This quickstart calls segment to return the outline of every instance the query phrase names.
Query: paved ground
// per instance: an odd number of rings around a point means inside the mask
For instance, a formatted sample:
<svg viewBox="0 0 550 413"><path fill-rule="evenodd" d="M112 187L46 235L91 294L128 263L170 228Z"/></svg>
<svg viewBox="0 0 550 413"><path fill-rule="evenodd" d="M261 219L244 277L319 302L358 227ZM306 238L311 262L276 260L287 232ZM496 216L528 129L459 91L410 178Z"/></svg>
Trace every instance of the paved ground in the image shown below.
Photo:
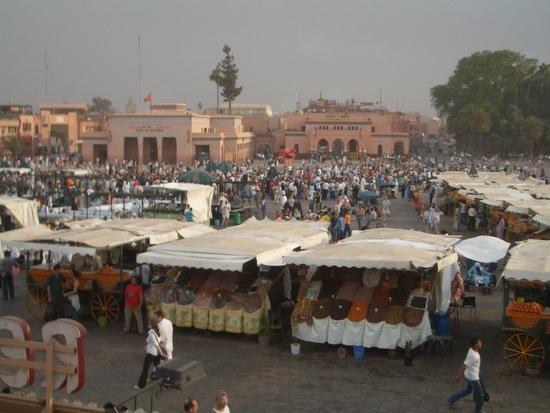
<svg viewBox="0 0 550 413"><path fill-rule="evenodd" d="M482 368L492 400L486 407L486 412L550 412L550 375L534 380L509 371L500 356L504 337L500 330L501 292L488 296L478 295L477 319L465 312L452 355L434 357L423 353L417 354L412 368L404 367L402 358L390 359L384 351L368 350L364 361L354 361L348 352L347 359L337 359L335 346L304 343L300 357L291 357L288 343L275 344L268 347L260 347L252 338L227 334L206 334L202 332L177 328L175 335L175 355L202 361L209 376L181 391L165 391L156 402L156 409L162 412L180 413L186 395L190 395L198 399L202 407L199 411L209 411L214 395L218 389L225 389L230 395L232 412L258 413L303 412L441 412L447 411L446 398L461 387L451 381L464 357L470 337L479 335L485 344L482 354ZM135 335L120 336L121 325L100 329L88 323L87 357L88 383L85 389L71 398L103 402L117 399L130 392L137 379L142 363L144 337ZM415 216L412 206L396 199L393 203L391 227L422 229L422 225ZM17 299L8 302L0 301L0 315L13 314L29 318L25 305L25 292L21 277L17 283ZM473 402L469 399L457 404L455 412L473 412ZM39 338L41 323L30 319L34 337ZM67 397L61 391L58 397Z"/></svg>

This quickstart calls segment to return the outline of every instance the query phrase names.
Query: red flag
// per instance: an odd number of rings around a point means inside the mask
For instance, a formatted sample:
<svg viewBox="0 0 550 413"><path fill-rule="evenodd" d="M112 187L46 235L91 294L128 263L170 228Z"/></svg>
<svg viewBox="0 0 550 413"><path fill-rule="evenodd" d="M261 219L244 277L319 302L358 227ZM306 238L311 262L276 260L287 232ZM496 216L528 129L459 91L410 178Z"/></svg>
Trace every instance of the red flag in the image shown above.
<svg viewBox="0 0 550 413"><path fill-rule="evenodd" d="M151 92L145 97L143 102L147 102L151 103L152 101L152 96Z"/></svg>

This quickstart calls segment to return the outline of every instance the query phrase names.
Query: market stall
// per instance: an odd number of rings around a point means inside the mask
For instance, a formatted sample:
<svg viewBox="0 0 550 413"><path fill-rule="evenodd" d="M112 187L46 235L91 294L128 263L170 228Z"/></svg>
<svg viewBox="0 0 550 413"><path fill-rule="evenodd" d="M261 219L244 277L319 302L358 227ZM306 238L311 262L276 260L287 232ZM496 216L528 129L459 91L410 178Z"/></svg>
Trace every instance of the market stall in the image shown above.
<svg viewBox="0 0 550 413"><path fill-rule="evenodd" d="M290 279L282 258L297 249L308 248L328 242L328 233L323 223L311 222L257 220L252 217L239 226L231 227L194 238L152 247L148 252L138 255L137 262L157 266L160 282L153 284L146 297L149 312L162 308L168 318L177 326L235 333L258 334L265 324L265 318L271 306L270 294L273 286L278 285L286 291L286 299L290 298Z"/></svg>
<svg viewBox="0 0 550 413"><path fill-rule="evenodd" d="M28 306L31 314L43 319L47 294L45 287L48 277L55 273L54 265L58 263L68 284L73 278L76 270L80 275L78 282L78 293L83 312L89 312L95 321L113 323L117 321L121 313L122 290L136 264L135 259L137 253L145 251L150 244L159 244L176 239L182 236L189 237L198 236L213 230L201 224L167 220L146 220L132 219L110 221L94 220L87 222L82 220L71 229L45 232L36 235L28 240L10 240L5 242L6 246L27 252L27 258L34 263L28 270Z"/></svg>
<svg viewBox="0 0 550 413"><path fill-rule="evenodd" d="M146 187L150 189L167 192L177 192L186 194L184 202L190 206L193 210L194 221L199 222L208 222L212 217L212 213L211 209L214 190L213 186L188 183L184 183L173 182L169 183L157 184Z"/></svg>
<svg viewBox="0 0 550 413"><path fill-rule="evenodd" d="M503 356L510 366L523 371L527 368L538 368L547 360L550 347L550 241L538 240L530 240L519 243L510 250L510 257L499 281L503 281L503 330L507 333L508 337L503 346Z"/></svg>
<svg viewBox="0 0 550 413"><path fill-rule="evenodd" d="M429 304L442 313L446 313L449 304L451 279L457 271L457 256L451 251L458 238L397 229L380 228L362 231L341 242L291 254L285 258L286 264L299 267L302 278L298 300L292 317L295 337L304 341L392 349L405 346L408 341L413 348L423 343L432 332L428 311Z"/></svg>
<svg viewBox="0 0 550 413"><path fill-rule="evenodd" d="M0 196L0 206L6 208L20 226L23 227L35 226L39 224L37 204L35 201L9 196Z"/></svg>

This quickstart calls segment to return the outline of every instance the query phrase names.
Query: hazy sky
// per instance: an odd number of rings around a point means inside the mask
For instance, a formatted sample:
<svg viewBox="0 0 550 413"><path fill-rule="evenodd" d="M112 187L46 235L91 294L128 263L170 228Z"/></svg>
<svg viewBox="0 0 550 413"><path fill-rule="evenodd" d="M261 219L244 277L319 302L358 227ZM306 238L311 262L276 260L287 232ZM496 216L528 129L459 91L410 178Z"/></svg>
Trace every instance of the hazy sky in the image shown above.
<svg viewBox="0 0 550 413"><path fill-rule="evenodd" d="M141 34L142 52L142 95L152 92L154 102L186 102L195 111L198 101L209 107L215 105L215 86L207 78L220 56L225 42L232 47L240 70L239 82L245 87L237 103L269 103L277 111L294 109L297 90L301 93L302 104L319 95L342 100L352 98L362 101L376 101L381 88L385 105L405 111L432 113L429 96L429 87L447 80L459 58L479 50L509 48L550 63L550 0L360 0L356 1L336 0L195 0L167 1L114 0L110 1L0 0L0 101L37 105L41 102L88 101L95 95L110 98L118 110L123 110L128 97L138 98L138 67L137 38ZM44 95L44 51L48 48L48 97Z"/></svg>

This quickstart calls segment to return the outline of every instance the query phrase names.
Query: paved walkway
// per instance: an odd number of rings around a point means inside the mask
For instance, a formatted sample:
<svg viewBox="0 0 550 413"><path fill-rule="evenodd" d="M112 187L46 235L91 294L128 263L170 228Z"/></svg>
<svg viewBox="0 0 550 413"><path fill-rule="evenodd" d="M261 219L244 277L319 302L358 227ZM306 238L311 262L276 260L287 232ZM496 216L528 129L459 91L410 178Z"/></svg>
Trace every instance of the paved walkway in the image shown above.
<svg viewBox="0 0 550 413"><path fill-rule="evenodd" d="M172 390L164 392L156 404L158 410L164 413L180 413L186 396L197 398L204 412L210 411L215 393L220 389L228 391L232 411L238 413L325 412L368 413L381 412L410 413L443 412L447 410L446 398L464 384L455 384L451 381L463 361L471 336L481 337L485 344L482 353L482 371L492 398L486 412L544 412L550 407L549 378L531 379L507 370L501 356L502 345L505 338L500 329L501 305L501 292L496 292L490 296L478 296L477 319L465 314L454 348L454 354L442 357L432 357L423 353L417 355L412 368L404 367L402 359L389 359L384 351L368 350L363 361L352 360L349 350L347 359L337 359L335 346L304 343L300 357L291 356L288 342L260 347L253 338L228 334L210 334L194 330L177 328L175 332L175 355L204 362L208 377L180 391ZM120 336L121 325L100 329L90 323L85 323L89 327L87 343L87 384L84 390L69 398L102 402L119 399L123 395L131 392L140 372L143 355L144 337L136 335ZM423 228L410 204L400 199L392 201L391 226L419 229ZM25 303L26 294L23 276L17 279L17 298L13 301L0 301L0 314L11 314L29 318ZM470 398L457 403L455 412L471 412L474 408ZM39 338L41 322L31 319L34 338ZM59 391L58 397L68 397Z"/></svg>

